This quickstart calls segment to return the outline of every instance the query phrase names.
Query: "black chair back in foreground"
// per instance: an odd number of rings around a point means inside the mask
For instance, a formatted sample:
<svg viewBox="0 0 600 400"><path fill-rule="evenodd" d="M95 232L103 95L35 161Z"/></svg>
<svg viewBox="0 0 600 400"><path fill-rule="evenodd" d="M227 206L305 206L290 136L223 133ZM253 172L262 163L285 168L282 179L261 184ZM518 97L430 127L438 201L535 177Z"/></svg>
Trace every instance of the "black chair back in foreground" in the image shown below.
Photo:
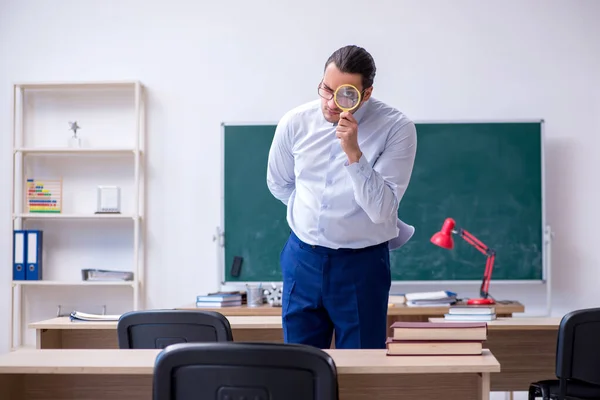
<svg viewBox="0 0 600 400"><path fill-rule="evenodd" d="M529 399L533 400L540 396L545 400L550 399L557 399L564 400L569 398L588 399L600 399L600 308L589 308L570 312L563 317L560 324L558 333L556 359L555 374L558 379L538 381L531 384L529 390Z"/></svg>
<svg viewBox="0 0 600 400"><path fill-rule="evenodd" d="M153 400L237 400L241 399L256 400L337 400L338 394L337 371L332 358L324 351L311 346L279 343L193 343L172 345L162 351L157 357L155 365L153 383Z"/></svg>

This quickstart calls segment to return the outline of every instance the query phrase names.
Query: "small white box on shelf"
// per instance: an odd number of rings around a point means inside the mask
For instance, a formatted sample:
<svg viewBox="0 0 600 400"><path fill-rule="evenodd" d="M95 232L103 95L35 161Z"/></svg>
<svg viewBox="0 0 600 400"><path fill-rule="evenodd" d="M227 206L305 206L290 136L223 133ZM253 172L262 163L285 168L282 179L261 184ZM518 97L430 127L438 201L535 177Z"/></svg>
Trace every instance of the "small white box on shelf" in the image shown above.
<svg viewBox="0 0 600 400"><path fill-rule="evenodd" d="M120 213L120 188L116 186L98 186L97 193L97 214L108 213Z"/></svg>

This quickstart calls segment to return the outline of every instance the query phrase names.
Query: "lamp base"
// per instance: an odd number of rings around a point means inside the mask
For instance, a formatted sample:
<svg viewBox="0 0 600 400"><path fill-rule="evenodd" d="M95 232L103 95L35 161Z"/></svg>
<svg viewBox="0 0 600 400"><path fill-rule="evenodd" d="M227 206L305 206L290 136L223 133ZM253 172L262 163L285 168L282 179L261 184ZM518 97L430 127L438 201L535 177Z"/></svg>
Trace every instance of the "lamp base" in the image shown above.
<svg viewBox="0 0 600 400"><path fill-rule="evenodd" d="M467 305L491 305L495 304L495 301L493 299L489 298L473 298L475 299L470 299L467 301Z"/></svg>

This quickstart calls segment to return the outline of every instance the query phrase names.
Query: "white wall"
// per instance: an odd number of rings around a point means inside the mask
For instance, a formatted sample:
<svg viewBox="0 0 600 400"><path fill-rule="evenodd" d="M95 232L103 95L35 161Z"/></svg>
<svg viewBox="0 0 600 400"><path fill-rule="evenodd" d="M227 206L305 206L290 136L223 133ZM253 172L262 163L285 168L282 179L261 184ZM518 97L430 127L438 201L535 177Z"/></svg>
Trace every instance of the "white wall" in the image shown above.
<svg viewBox="0 0 600 400"><path fill-rule="evenodd" d="M14 81L140 79L148 90L148 154L149 166L147 307L171 307L194 301L194 295L218 288L217 253L211 237L220 220L220 122L225 121L275 121L291 107L314 98L324 61L335 48L350 43L363 45L374 55L378 68L374 95L400 108L415 120L506 119L545 118L547 139L547 217L556 234L553 246L553 314L559 315L573 308L599 305L597 283L600 279L596 239L599 216L597 175L600 165L597 155L600 144L600 2L590 0L481 2L476 0L374 1L368 7L364 1L332 2L308 1L218 1L212 2L131 0L118 2L0 0L0 133L0 187L6 189L0 200L0 255L9 253L10 123L10 84ZM545 312L544 286L503 286L491 284L494 297L521 300L532 315ZM0 270L0 299L8 302L11 272L8 265ZM182 200L195 198L202 204L194 209L182 207ZM477 286L455 287L462 294L474 294ZM0 330L0 350L8 349L7 335ZM8 308L1 308L0 326L9 321ZM198 259L191 262L183 250L192 247ZM429 290L437 287L416 286L402 290Z"/></svg>

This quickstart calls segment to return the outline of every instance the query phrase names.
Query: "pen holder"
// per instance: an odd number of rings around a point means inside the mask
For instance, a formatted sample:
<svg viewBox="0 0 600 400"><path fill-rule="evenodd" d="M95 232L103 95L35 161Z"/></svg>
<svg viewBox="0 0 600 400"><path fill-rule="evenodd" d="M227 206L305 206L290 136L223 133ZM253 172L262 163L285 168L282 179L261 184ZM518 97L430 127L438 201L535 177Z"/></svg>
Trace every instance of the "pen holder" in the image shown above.
<svg viewBox="0 0 600 400"><path fill-rule="evenodd" d="M258 307L262 305L263 305L264 301L263 291L261 286L258 286L254 287L248 286L247 289L247 306L250 307Z"/></svg>

